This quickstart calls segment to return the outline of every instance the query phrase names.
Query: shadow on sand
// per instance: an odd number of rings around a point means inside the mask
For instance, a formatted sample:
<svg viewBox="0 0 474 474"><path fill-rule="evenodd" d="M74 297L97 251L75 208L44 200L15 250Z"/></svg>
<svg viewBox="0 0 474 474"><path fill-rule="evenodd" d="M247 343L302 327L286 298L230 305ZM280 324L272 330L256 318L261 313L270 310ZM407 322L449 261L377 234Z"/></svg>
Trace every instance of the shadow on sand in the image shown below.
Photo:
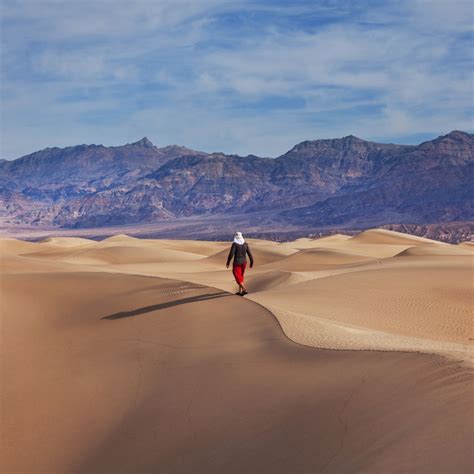
<svg viewBox="0 0 474 474"><path fill-rule="evenodd" d="M158 304L139 308L129 311L116 313L102 317L101 319L113 320L118 319L135 316L159 310L181 305L196 302L219 298L232 295L231 293L225 292L216 292L218 293L213 293L198 295L190 297Z"/></svg>

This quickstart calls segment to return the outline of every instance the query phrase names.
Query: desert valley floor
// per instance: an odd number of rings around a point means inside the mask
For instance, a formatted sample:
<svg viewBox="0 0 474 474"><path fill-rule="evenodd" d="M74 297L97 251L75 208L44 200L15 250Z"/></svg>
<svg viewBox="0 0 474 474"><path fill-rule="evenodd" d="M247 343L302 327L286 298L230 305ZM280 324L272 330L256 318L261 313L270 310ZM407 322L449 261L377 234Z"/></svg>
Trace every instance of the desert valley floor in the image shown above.
<svg viewBox="0 0 474 474"><path fill-rule="evenodd" d="M249 294L245 297L234 295L237 286L225 264L230 242L140 239L119 235L98 241L69 237L48 238L38 243L1 238L1 472L272 472L431 472L456 473L473 471L474 365L472 309L474 275L473 244L451 245L376 228L352 237L342 235L280 243L249 239L256 266L245 273Z"/></svg>

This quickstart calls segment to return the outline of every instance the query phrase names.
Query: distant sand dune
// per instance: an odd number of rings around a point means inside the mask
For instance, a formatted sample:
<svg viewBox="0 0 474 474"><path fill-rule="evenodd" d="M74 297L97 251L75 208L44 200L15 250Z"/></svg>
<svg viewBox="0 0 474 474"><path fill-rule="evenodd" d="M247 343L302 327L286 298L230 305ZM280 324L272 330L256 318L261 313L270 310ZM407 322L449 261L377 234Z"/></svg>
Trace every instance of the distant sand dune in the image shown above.
<svg viewBox="0 0 474 474"><path fill-rule="evenodd" d="M285 242L280 245L285 246L296 249L301 250L309 248L313 248L317 247L326 246L329 244L339 244L347 240L351 239L351 236L340 234L335 234L333 235L316 239L302 238L289 242Z"/></svg>
<svg viewBox="0 0 474 474"><path fill-rule="evenodd" d="M140 242L140 239L137 238L129 235L123 234L117 234L106 238L102 240L102 242L125 243L130 243L128 242L135 243Z"/></svg>
<svg viewBox="0 0 474 474"><path fill-rule="evenodd" d="M178 240L159 240L155 239L151 241L151 242L161 248L165 249L188 252L205 256L209 256L216 253L219 249L228 249L228 242L214 242L200 241Z"/></svg>
<svg viewBox="0 0 474 474"><path fill-rule="evenodd" d="M361 243L352 240L344 243L344 244L337 246L333 246L333 248L339 248L339 249L357 253L358 254L379 259L392 257L398 255L412 246L412 245L387 244L379 243L374 244L368 243Z"/></svg>
<svg viewBox="0 0 474 474"><path fill-rule="evenodd" d="M375 244L415 245L429 244L448 245L437 242L424 238L408 234L382 229L372 229L363 232L351 238L352 243L353 242Z"/></svg>
<svg viewBox="0 0 474 474"><path fill-rule="evenodd" d="M71 265L53 260L46 260L34 258L30 258L28 255L22 256L12 255L0 256L0 273L35 273L37 272L44 273L59 271L64 272L76 272L77 268L72 267Z"/></svg>
<svg viewBox="0 0 474 474"><path fill-rule="evenodd" d="M50 248L36 252L31 252L27 254L31 257L45 258L59 260L69 263L98 265L103 264L111 264L172 262L185 261L202 258L202 255L196 254L189 252L165 249L162 248L158 245L151 246L131 245L123 245L115 240L113 245L102 246L99 244L92 248L77 248L72 251L61 246L60 248Z"/></svg>
<svg viewBox="0 0 474 474"><path fill-rule="evenodd" d="M11 238L0 238L0 255L18 255L23 253L34 252L38 250L38 245L39 244L25 241L23 241Z"/></svg>
<svg viewBox="0 0 474 474"><path fill-rule="evenodd" d="M259 261L260 265L264 265L264 264L277 261L283 257L293 254L296 250L273 245L272 246L258 245L251 244L251 251L254 258ZM225 249L217 253L206 258L206 262L220 264L225 263L229 252L230 244L228 244Z"/></svg>
<svg viewBox="0 0 474 474"><path fill-rule="evenodd" d="M93 245L98 242L89 239L74 237L49 237L40 241L39 243L44 244L48 244L53 246L64 247L75 247L81 245Z"/></svg>
<svg viewBox="0 0 474 474"><path fill-rule="evenodd" d="M343 250L331 249L309 249L298 251L291 255L273 262L266 267L280 268L290 271L307 271L332 268L337 265L351 264L365 262L372 259L368 256L357 254Z"/></svg>
<svg viewBox="0 0 474 474"><path fill-rule="evenodd" d="M191 252L185 252L158 248L158 246L151 248L144 248L140 246L126 246L118 245L112 247L92 249L88 249L74 256L67 258L63 258L64 261L69 261L72 263L78 263L90 261L97 261L98 263L111 264L136 263L151 263L185 261L202 258L202 256Z"/></svg>

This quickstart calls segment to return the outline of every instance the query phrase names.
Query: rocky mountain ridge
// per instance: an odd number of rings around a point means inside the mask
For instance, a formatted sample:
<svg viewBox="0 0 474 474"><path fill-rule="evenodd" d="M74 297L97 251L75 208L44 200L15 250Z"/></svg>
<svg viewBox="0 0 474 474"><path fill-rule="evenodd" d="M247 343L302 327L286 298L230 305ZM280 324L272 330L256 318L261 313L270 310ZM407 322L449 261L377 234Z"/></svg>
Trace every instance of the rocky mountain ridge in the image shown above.
<svg viewBox="0 0 474 474"><path fill-rule="evenodd" d="M0 160L0 217L4 226L29 225L74 228L146 223L190 216L204 216L235 213L248 215L269 212L284 225L308 228L336 225L369 225L461 221L474 220L472 181L474 177L474 135L459 131L417 145L399 145L370 142L350 135L342 138L307 141L301 143L277 158L264 158L251 155L245 157L197 151L175 145L159 148L145 137L137 142L117 147L105 147L101 145L82 145L64 148L48 148L12 161Z"/></svg>

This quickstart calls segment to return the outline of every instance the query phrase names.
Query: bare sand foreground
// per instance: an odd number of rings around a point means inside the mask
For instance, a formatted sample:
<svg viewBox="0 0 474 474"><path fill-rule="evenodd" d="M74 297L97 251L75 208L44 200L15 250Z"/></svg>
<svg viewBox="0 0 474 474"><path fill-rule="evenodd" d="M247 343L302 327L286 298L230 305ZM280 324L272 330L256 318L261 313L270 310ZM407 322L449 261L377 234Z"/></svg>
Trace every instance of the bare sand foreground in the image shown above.
<svg viewBox="0 0 474 474"><path fill-rule="evenodd" d="M77 238L51 238L38 243L1 239L1 472L452 472L473 472L474 377L472 371L473 248L468 245L452 246L393 232L372 229L352 238L340 235L316 240L302 239L284 244L249 240L257 265L246 274L250 293L245 299L232 294L235 288L230 271L224 268L229 243L167 240L142 240L119 235L99 242Z"/></svg>

